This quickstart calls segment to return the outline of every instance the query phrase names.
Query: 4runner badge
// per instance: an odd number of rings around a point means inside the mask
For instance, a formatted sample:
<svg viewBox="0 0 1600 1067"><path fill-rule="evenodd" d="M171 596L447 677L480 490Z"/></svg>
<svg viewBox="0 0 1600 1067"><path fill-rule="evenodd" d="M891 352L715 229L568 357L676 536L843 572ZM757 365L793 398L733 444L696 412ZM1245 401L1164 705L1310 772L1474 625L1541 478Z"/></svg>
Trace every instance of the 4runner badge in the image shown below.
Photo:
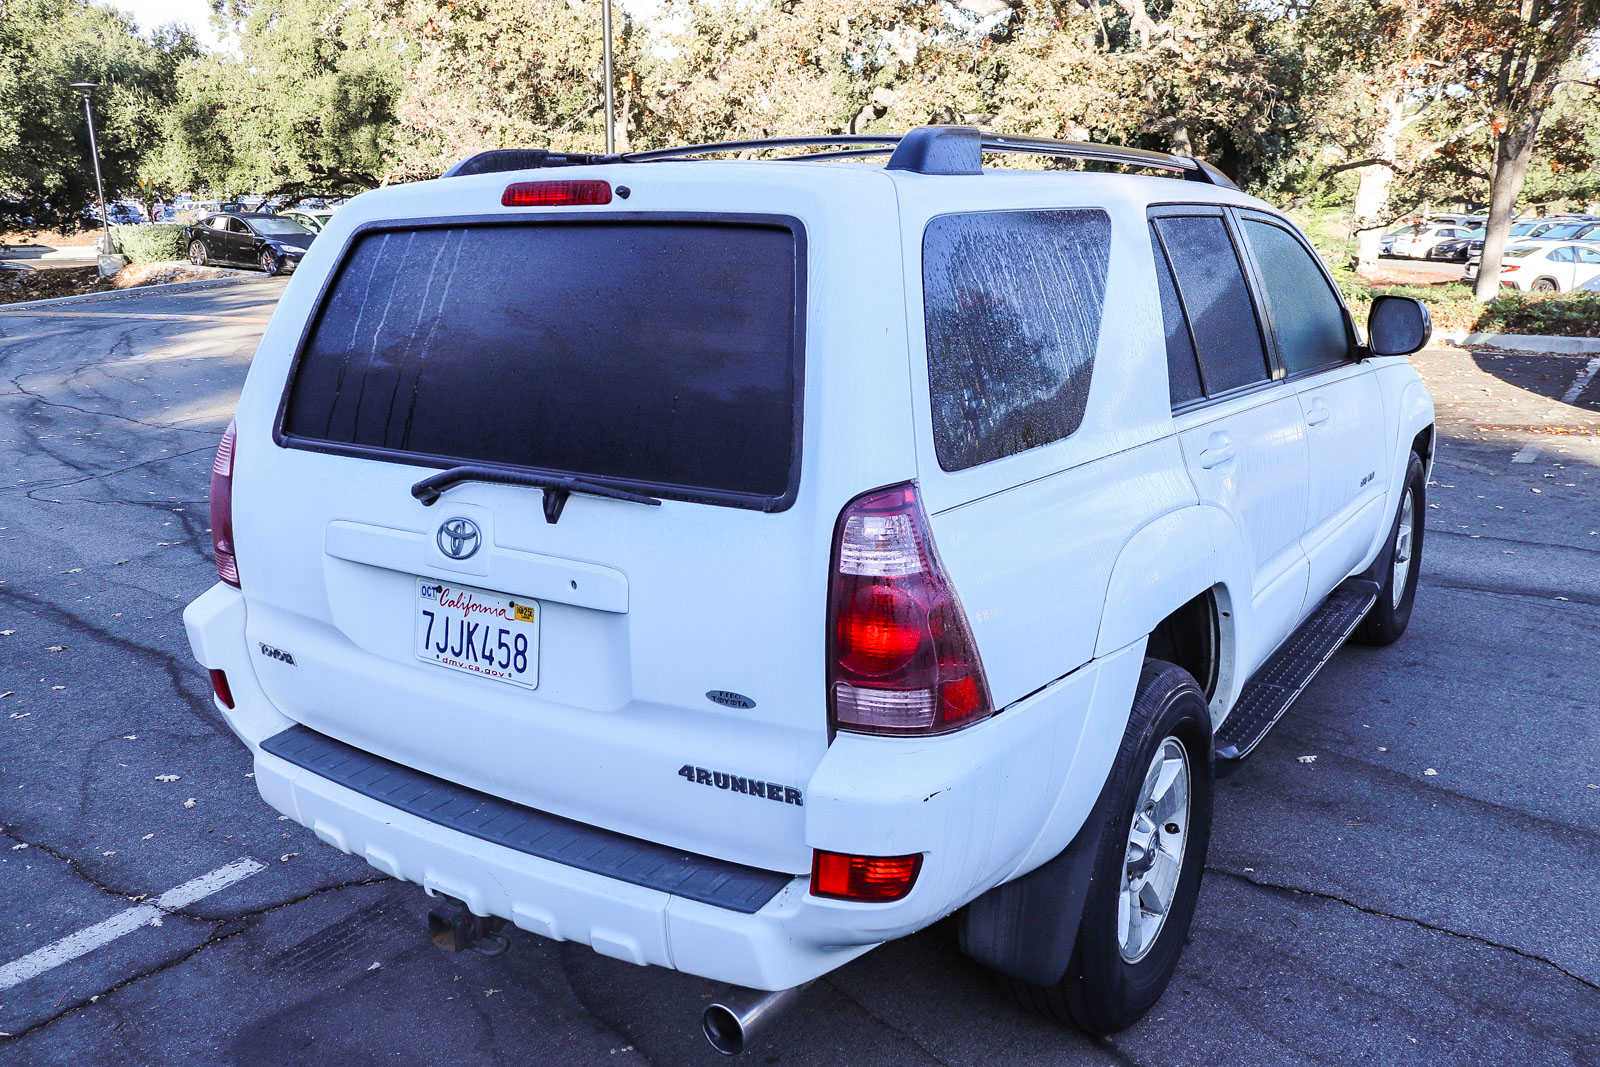
<svg viewBox="0 0 1600 1067"><path fill-rule="evenodd" d="M688 782L767 799L781 803L803 806L802 792L794 787L685 764L676 772Z"/></svg>

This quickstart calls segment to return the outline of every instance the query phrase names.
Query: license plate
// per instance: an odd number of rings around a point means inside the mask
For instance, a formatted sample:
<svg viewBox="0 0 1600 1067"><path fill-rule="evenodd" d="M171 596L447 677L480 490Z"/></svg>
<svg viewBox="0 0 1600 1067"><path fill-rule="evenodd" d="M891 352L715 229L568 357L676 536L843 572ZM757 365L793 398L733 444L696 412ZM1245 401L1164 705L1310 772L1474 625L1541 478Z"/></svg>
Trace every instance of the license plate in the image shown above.
<svg viewBox="0 0 1600 1067"><path fill-rule="evenodd" d="M537 688L539 602L498 592L419 578L417 585L415 648L417 657L452 669L529 688Z"/></svg>

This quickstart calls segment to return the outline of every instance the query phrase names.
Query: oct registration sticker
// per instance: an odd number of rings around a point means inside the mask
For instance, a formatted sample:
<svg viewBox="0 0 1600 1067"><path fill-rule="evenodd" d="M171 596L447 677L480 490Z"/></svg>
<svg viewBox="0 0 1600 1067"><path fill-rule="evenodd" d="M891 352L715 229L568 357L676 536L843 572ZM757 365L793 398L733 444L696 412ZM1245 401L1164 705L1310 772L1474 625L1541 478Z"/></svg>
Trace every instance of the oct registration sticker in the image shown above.
<svg viewBox="0 0 1600 1067"><path fill-rule="evenodd" d="M538 638L539 606L537 601L476 588L443 583L430 579L419 579L417 587L415 649L417 657L443 666L532 689L538 685Z"/></svg>

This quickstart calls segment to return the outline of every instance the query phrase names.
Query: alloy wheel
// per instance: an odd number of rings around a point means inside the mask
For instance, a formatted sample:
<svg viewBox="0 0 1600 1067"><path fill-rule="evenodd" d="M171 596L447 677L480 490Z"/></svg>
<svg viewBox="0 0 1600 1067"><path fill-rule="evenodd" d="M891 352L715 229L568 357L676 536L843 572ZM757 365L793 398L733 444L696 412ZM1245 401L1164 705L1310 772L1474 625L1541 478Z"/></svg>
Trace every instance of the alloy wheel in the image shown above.
<svg viewBox="0 0 1600 1067"><path fill-rule="evenodd" d="M1398 609L1404 596L1412 560L1414 532L1414 500L1412 491L1408 485L1402 498L1398 526L1395 538L1392 562L1391 601L1394 608Z"/></svg>
<svg viewBox="0 0 1600 1067"><path fill-rule="evenodd" d="M1118 899L1117 932L1120 955L1129 964L1139 963L1153 948L1172 906L1180 879L1189 829L1190 767L1186 748L1174 737L1165 737L1146 771L1130 826L1124 860L1123 881Z"/></svg>

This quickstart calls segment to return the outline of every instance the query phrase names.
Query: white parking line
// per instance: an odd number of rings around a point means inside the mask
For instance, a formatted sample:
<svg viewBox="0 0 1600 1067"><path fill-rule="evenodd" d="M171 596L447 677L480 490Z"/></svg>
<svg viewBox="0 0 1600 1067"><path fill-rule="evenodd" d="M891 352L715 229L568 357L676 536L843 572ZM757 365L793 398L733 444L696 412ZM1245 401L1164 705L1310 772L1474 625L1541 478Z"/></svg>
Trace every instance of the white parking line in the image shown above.
<svg viewBox="0 0 1600 1067"><path fill-rule="evenodd" d="M226 865L165 892L152 903L131 907L105 920L60 939L0 967L0 991L3 991L98 949L127 934L147 925L158 925L164 911L179 909L216 893L264 869L263 864L249 857L242 857Z"/></svg>
<svg viewBox="0 0 1600 1067"><path fill-rule="evenodd" d="M1574 403L1600 371L1600 356L1596 356L1586 364L1560 399L1561 403L1570 404ZM1529 444L1516 452L1511 459L1512 463L1530 463L1541 453L1543 445ZM1550 413L1546 417L1545 422L1552 422L1558 411L1552 405Z"/></svg>

